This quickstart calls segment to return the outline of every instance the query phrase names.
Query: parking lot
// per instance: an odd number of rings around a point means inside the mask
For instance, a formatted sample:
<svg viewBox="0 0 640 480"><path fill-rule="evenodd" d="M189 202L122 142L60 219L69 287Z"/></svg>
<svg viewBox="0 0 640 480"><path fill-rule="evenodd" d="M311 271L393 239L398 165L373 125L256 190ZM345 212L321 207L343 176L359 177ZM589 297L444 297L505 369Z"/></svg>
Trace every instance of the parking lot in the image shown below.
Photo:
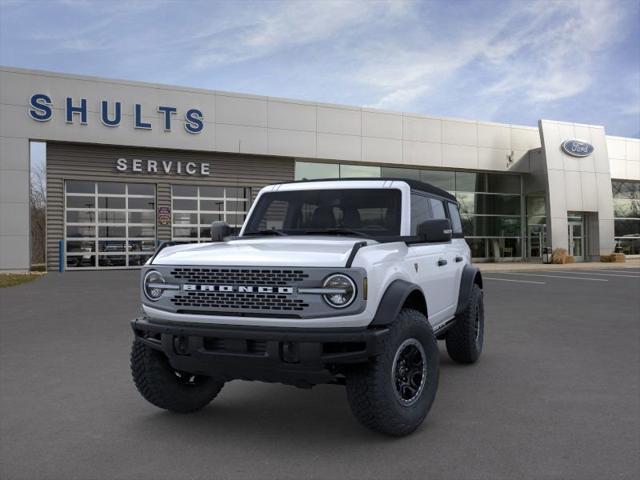
<svg viewBox="0 0 640 480"><path fill-rule="evenodd" d="M640 437L640 268L606 270L552 271L485 273L486 333L484 355L476 366L461 366L451 362L442 348L440 388L427 422L412 436L401 439L384 438L359 426L350 413L343 387L322 386L309 390L259 383L233 382L225 386L219 398L201 413L185 416L166 413L146 403L135 390L129 375L130 319L138 313L137 271L52 273L30 284L0 290L0 479L262 479L433 478L478 479L550 478L565 479L639 478Z"/></svg>

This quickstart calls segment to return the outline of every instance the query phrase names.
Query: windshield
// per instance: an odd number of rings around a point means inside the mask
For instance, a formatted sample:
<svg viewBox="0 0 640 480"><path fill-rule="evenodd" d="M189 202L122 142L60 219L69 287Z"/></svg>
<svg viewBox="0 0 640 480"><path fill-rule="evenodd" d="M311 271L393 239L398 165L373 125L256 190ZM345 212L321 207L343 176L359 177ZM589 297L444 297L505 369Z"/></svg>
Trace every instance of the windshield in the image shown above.
<svg viewBox="0 0 640 480"><path fill-rule="evenodd" d="M339 234L371 237L384 236L395 236L400 234L401 204L401 191L396 189L335 189L331 190L304 190L266 193L262 195L248 221L244 235L261 234L282 234L293 235L316 234Z"/></svg>

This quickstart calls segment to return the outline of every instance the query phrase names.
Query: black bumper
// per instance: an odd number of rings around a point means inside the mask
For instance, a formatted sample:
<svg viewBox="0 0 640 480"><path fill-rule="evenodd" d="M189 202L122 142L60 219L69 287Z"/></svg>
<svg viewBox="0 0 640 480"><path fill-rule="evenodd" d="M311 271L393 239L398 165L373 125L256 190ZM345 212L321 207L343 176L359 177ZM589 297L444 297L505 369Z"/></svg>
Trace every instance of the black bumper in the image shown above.
<svg viewBox="0 0 640 480"><path fill-rule="evenodd" d="M173 368L195 374L223 376L228 380L239 379L286 383L301 386L309 386L315 384L340 382L345 366L366 362L379 353L382 345L381 339L389 332L387 328L367 329L296 329L187 325L171 323L158 323L145 318L138 318L131 322L136 339L165 354Z"/></svg>

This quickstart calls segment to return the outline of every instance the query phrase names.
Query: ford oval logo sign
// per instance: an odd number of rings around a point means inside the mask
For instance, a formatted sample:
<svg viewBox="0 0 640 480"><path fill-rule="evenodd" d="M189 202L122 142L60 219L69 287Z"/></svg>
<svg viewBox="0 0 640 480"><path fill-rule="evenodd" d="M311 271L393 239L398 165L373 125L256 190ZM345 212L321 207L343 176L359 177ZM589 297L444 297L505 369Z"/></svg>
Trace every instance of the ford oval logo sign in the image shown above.
<svg viewBox="0 0 640 480"><path fill-rule="evenodd" d="M578 140L565 140L561 145L562 150L567 154L576 157L587 157L594 151L594 147L590 144L586 142Z"/></svg>

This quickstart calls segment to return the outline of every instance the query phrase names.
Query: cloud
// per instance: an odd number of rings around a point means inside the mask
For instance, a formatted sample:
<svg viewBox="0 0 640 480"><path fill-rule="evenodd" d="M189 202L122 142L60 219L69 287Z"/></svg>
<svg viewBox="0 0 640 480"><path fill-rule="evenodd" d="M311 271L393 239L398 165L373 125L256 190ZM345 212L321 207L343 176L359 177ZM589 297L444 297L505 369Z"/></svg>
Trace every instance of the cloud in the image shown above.
<svg viewBox="0 0 640 480"><path fill-rule="evenodd" d="M548 102L574 96L586 90L592 84L595 64L594 58L596 54L615 40L617 29L623 18L623 12L610 2L600 0L589 2L579 1L549 4L547 9L526 27L509 39L493 42L489 47L488 59L493 62L502 79L485 89L484 94L499 95L522 93L530 102Z"/></svg>
<svg viewBox="0 0 640 480"><path fill-rule="evenodd" d="M416 1L372 0L242 1L190 0L188 8L182 2L141 0L127 3L84 0L32 1L0 0L0 64L130 79L382 108L532 125L541 117L614 125L623 131L637 132L640 74L637 59L640 52L639 3L635 0L496 0Z"/></svg>
<svg viewBox="0 0 640 480"><path fill-rule="evenodd" d="M412 47L408 49L400 45L393 45L376 49L376 58L370 58L369 53L361 53L362 64L358 71L357 77L360 82L376 88L384 92L382 96L370 106L381 108L403 109L407 107L423 95L435 93L444 80L449 78L466 65L470 63L482 50L482 45L487 41L481 38L476 38L474 43L461 40L455 47L450 49L440 45L429 49L417 50Z"/></svg>
<svg viewBox="0 0 640 480"><path fill-rule="evenodd" d="M376 103L366 105L367 107L384 109L385 108L392 108L399 105L411 105L416 99L421 97L429 91L429 86L427 85L397 89L379 99Z"/></svg>
<svg viewBox="0 0 640 480"><path fill-rule="evenodd" d="M380 98L371 105L387 108L401 109L409 107L425 93L436 94L452 82L459 83L465 75L485 74L482 85L478 85L477 93L481 96L505 97L518 95L520 99L529 102L552 102L580 94L592 85L596 55L616 40L619 27L624 17L624 10L607 1L520 2L505 4L500 18L491 18L457 34L451 31L441 39L432 38L417 48L412 44L396 45L383 51L382 62L372 62L367 52L359 52L363 63L360 70L362 82L380 90ZM438 28L427 23L424 28Z"/></svg>
<svg viewBox="0 0 640 480"><path fill-rule="evenodd" d="M383 0L377 1L355 0L327 0L319 2L303 2L294 0L282 3L261 3L263 13L248 15L241 15L238 19L223 26L214 23L197 36L202 45L197 48L190 64L197 70L258 59L288 48L313 43L327 42L327 46L342 33L348 30L374 24L376 20L392 18L402 15L408 4L403 0Z"/></svg>

